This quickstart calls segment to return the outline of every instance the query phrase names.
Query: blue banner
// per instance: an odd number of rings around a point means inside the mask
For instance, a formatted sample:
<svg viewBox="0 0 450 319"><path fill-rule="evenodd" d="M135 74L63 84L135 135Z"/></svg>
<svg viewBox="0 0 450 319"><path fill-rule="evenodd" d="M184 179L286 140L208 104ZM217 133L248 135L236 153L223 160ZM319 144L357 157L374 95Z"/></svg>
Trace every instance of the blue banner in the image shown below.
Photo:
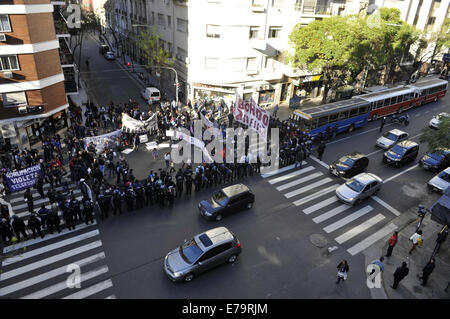
<svg viewBox="0 0 450 319"><path fill-rule="evenodd" d="M41 174L41 170L40 165L35 165L15 172L10 172L6 174L6 180L8 185L11 192L15 192L23 190L35 186L36 178Z"/></svg>

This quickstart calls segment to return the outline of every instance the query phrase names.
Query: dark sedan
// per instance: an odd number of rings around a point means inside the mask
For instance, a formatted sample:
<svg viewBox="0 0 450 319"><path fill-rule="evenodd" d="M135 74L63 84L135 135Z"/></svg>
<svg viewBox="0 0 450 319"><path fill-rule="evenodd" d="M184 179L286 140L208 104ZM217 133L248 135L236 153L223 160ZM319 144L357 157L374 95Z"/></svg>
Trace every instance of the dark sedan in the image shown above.
<svg viewBox="0 0 450 319"><path fill-rule="evenodd" d="M432 171L440 171L444 169L449 166L450 166L450 149L446 148L439 148L434 151L430 152L429 152L425 155L422 158L419 162L421 166L425 169Z"/></svg>
<svg viewBox="0 0 450 319"><path fill-rule="evenodd" d="M369 159L367 158L365 154L358 152L353 152L340 158L332 163L329 167L330 173L334 175L347 178L352 177L358 174L363 172L367 167L369 163Z"/></svg>
<svg viewBox="0 0 450 319"><path fill-rule="evenodd" d="M248 187L242 184L237 184L222 189L214 194L209 201L205 200L201 201L199 205L200 214L206 219L220 221L225 216L246 209L251 209L256 198Z"/></svg>

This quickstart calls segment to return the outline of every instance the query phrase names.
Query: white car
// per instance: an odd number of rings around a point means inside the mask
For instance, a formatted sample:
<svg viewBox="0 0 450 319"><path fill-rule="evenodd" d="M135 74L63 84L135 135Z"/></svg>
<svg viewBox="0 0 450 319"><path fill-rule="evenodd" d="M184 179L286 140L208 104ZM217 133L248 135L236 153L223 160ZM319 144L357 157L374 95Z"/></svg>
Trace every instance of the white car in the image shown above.
<svg viewBox="0 0 450 319"><path fill-rule="evenodd" d="M448 168L441 172L430 180L428 183L428 187L433 190L440 193L444 193L445 190L449 187L450 187L450 167L448 167Z"/></svg>
<svg viewBox="0 0 450 319"><path fill-rule="evenodd" d="M371 173L361 173L349 180L344 184L340 186L336 189L336 195L341 202L348 204L353 205L360 202L364 199L369 197L379 191L383 183L382 179L375 175Z"/></svg>
<svg viewBox="0 0 450 319"><path fill-rule="evenodd" d="M113 52L109 51L104 54L104 55L107 60L115 60L115 56Z"/></svg>
<svg viewBox="0 0 450 319"><path fill-rule="evenodd" d="M384 149L388 149L395 145L395 144L408 138L409 134L398 129L394 129L385 133L379 138L377 139L376 144L379 147Z"/></svg>
<svg viewBox="0 0 450 319"><path fill-rule="evenodd" d="M429 127L437 129L439 128L440 120L443 118L449 118L450 116L450 114L448 113L443 112L435 116L431 119L429 123Z"/></svg>

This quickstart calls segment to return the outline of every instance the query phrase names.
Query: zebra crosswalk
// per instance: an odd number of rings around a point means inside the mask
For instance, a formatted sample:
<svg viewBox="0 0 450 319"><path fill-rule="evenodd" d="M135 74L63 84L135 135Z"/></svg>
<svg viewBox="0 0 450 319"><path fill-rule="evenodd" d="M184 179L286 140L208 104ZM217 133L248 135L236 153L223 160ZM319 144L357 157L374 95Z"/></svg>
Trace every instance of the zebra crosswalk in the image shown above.
<svg viewBox="0 0 450 319"><path fill-rule="evenodd" d="M68 230L62 221L60 233L45 233L44 238L39 237L25 241L18 242L3 248L1 259L0 286L0 298L15 299L39 299L43 298L60 299L75 299L94 298L115 299L112 280L109 276L109 272L97 222L87 225L82 222L76 225L75 230ZM9 199L15 214L23 217L26 225L29 214L27 206L23 199L23 192L18 192L11 195ZM40 199L40 195L33 188L32 193L35 203L35 211L43 205L50 209L48 198ZM82 198L80 191L72 189L76 186L70 185L77 200Z"/></svg>
<svg viewBox="0 0 450 319"><path fill-rule="evenodd" d="M335 190L342 184L342 180L323 172L323 168L318 168L304 160L301 168L296 169L294 165L287 166L261 175L266 181L297 207L299 212L311 217L312 221L321 226L324 232L331 235L338 244L343 244L348 253L356 255L377 241L387 236L397 228L393 223L386 223L393 214L399 216L399 212L376 196L365 201L361 205L352 206L341 203L335 195Z"/></svg>

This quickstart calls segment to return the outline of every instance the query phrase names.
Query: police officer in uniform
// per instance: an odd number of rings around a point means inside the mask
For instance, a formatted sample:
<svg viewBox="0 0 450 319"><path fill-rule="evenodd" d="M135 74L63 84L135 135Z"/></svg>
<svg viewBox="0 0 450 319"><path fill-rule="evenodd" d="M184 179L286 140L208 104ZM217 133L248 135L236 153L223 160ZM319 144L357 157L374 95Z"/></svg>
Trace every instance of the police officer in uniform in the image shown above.
<svg viewBox="0 0 450 319"><path fill-rule="evenodd" d="M92 203L88 197L87 196L83 198L83 213L85 218L85 222L87 226L88 225L90 220L91 223L94 223L93 207Z"/></svg>
<svg viewBox="0 0 450 319"><path fill-rule="evenodd" d="M107 200L103 194L99 194L98 198L97 196L97 201L100 209L101 217L102 221L105 217L108 217L108 213L109 205L107 201Z"/></svg>
<svg viewBox="0 0 450 319"><path fill-rule="evenodd" d="M39 218L41 219L42 227L48 227L48 222L47 220L50 213L50 211L46 208L44 204L42 204L41 207L41 209L39 209L38 214Z"/></svg>
<svg viewBox="0 0 450 319"><path fill-rule="evenodd" d="M16 215L15 214L12 218L12 228L13 228L15 233L18 240L19 242L21 239L20 234L22 234L27 241L29 237L28 236L26 233L25 228L26 227L24 221Z"/></svg>
<svg viewBox="0 0 450 319"><path fill-rule="evenodd" d="M75 225L74 216L72 208L70 204L70 200L68 200L64 203L63 208L63 217L65 221L67 227L70 231L71 229L75 230Z"/></svg>
<svg viewBox="0 0 450 319"><path fill-rule="evenodd" d="M113 198L114 210L114 214L115 216L118 210L120 215L121 213L122 215L122 199L124 195L123 192L120 191L118 187L116 187L113 192Z"/></svg>
<svg viewBox="0 0 450 319"><path fill-rule="evenodd" d="M73 194L70 203L73 213L74 220L78 218L79 221L82 221L83 220L80 206L80 202L78 201L74 195Z"/></svg>
<svg viewBox="0 0 450 319"><path fill-rule="evenodd" d="M127 205L128 211L132 211L134 208L134 199L136 196L132 188L133 187L129 187L126 191L125 196L125 200Z"/></svg>
<svg viewBox="0 0 450 319"><path fill-rule="evenodd" d="M47 225L51 234L53 234L53 228L55 227L59 234L61 231L59 226L60 224L60 219L58 215L59 207L57 203L53 203L51 207L50 213L48 217L48 223Z"/></svg>
<svg viewBox="0 0 450 319"><path fill-rule="evenodd" d="M177 197L181 197L181 195L183 191L184 175L181 168L180 168L176 175L176 183L177 193Z"/></svg>
<svg viewBox="0 0 450 319"><path fill-rule="evenodd" d="M154 197L154 189L152 181L148 178L146 183L144 187L145 187L146 200L146 204L148 207L149 203L152 205L153 205L154 200L153 195Z"/></svg>
<svg viewBox="0 0 450 319"><path fill-rule="evenodd" d="M141 183L142 182L137 181L134 186L134 191L136 195L136 209L140 209L144 207L145 197L144 189Z"/></svg>
<svg viewBox="0 0 450 319"><path fill-rule="evenodd" d="M38 218L36 213L32 213L29 218L27 227L32 231L33 235L33 239L36 239L36 233L38 233L41 238L44 238L44 236L41 231L41 222Z"/></svg>

